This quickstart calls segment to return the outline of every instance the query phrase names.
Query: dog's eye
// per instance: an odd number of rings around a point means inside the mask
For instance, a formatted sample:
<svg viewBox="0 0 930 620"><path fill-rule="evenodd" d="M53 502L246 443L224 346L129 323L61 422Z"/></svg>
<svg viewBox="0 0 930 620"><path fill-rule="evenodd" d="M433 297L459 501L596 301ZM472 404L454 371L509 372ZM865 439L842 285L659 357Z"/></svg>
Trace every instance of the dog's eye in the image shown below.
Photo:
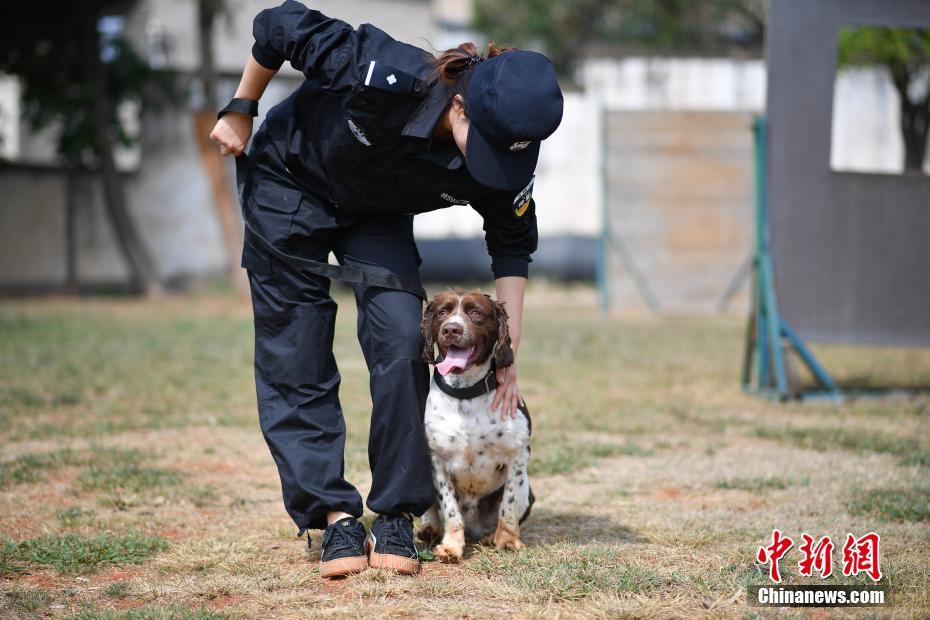
<svg viewBox="0 0 930 620"><path fill-rule="evenodd" d="M482 316L481 312L476 309L472 309L470 312L470 315L475 318L481 318Z"/></svg>
<svg viewBox="0 0 930 620"><path fill-rule="evenodd" d="M439 317L443 317L447 315L448 313L446 310L442 309L438 311L437 316Z"/></svg>

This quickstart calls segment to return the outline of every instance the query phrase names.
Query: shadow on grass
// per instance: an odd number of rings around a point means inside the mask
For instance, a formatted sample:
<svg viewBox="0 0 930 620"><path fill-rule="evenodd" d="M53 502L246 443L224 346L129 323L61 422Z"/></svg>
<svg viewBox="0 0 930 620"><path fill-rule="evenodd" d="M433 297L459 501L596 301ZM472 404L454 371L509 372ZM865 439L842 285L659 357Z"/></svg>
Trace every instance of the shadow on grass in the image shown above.
<svg viewBox="0 0 930 620"><path fill-rule="evenodd" d="M609 517L564 511L554 511L550 509L534 507L529 517L521 526L521 538L528 545L535 545L565 542L581 545L590 544L628 544L648 542L646 538L631 528L615 521Z"/></svg>
<svg viewBox="0 0 930 620"><path fill-rule="evenodd" d="M930 396L930 383L923 382L909 383L903 381L885 382L877 383L875 378L863 375L852 377L834 378L834 382L839 390L843 393L844 398L850 400L857 400L880 399L890 397L902 397L917 398ZM801 384L799 390L800 394L819 393L825 388L816 382L806 382Z"/></svg>

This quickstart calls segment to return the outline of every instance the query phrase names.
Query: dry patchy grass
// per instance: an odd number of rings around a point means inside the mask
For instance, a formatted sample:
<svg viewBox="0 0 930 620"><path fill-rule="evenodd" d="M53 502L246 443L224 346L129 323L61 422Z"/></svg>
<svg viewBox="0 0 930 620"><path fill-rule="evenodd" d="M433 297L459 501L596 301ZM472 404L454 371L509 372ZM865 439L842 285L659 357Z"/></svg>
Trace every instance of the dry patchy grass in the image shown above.
<svg viewBox="0 0 930 620"><path fill-rule="evenodd" d="M257 426L252 378L252 331L248 306L224 297L171 298L155 302L47 300L0 305L0 617L150 618L426 616L564 618L755 616L760 610L746 606L745 587L767 579L752 558L775 526L797 539L802 532L844 539L846 532L881 532L885 578L893 590L893 607L881 612L914 618L930 615L930 513L926 480L930 463L930 398L903 396L846 403L782 404L745 396L737 385L742 329L741 318L598 317L587 288L553 289L536 283L530 292L520 363L520 385L534 413L532 482L538 501L523 532L527 550L512 554L473 546L457 567L427 562L420 577L410 579L374 570L347 580L323 583L318 576L319 532L310 553L282 509L277 473ZM346 474L365 493L370 481L366 454L369 400L365 366L354 338L353 301L341 291L336 344L348 430ZM925 351L825 348L817 349L834 373L859 385L930 385L930 354ZM791 583L801 583L794 556L781 567Z"/></svg>

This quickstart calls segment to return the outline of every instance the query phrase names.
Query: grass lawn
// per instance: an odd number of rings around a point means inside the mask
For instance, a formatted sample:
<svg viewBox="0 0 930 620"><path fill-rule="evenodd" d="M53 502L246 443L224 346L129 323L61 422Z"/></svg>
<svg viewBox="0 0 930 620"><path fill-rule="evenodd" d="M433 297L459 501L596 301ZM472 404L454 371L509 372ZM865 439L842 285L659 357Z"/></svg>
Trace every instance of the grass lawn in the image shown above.
<svg viewBox="0 0 930 620"><path fill-rule="evenodd" d="M838 574L846 534L881 533L883 582L892 589L892 606L877 610L828 610L828 615L928 617L930 608L930 397L897 396L846 403L778 403L745 395L738 386L743 318L600 317L590 289L553 287L540 282L531 287L519 363L520 385L534 416L531 473L537 503L523 529L525 551L509 554L472 546L460 566L427 562L418 578L373 571L325 584L318 575L319 531L310 554L283 509L276 469L258 428L252 372L251 309L240 301L219 294L144 301L102 299L6 301L0 310L0 617L130 618L459 616L474 617L751 617L778 612L747 606L746 586L767 583L767 567L755 564L756 551L777 527L798 542L802 533L833 536ZM346 472L364 495L370 483L366 453L368 411L367 371L354 335L355 311L351 297L341 292L336 344L348 430ZM837 378L863 384L930 385L930 351L831 347L816 350ZM799 576L796 546L780 564L788 583L823 583ZM826 583L871 583L868 577L832 576Z"/></svg>

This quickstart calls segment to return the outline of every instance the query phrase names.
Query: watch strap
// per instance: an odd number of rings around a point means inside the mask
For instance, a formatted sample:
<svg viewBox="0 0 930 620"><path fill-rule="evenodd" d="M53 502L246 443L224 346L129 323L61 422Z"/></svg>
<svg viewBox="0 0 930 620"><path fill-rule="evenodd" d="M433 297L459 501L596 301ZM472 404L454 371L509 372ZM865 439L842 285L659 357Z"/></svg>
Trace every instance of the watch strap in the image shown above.
<svg viewBox="0 0 930 620"><path fill-rule="evenodd" d="M234 112L244 114L254 117L258 115L258 101L245 98L233 98L223 109L218 112L217 117L219 120L225 113Z"/></svg>

